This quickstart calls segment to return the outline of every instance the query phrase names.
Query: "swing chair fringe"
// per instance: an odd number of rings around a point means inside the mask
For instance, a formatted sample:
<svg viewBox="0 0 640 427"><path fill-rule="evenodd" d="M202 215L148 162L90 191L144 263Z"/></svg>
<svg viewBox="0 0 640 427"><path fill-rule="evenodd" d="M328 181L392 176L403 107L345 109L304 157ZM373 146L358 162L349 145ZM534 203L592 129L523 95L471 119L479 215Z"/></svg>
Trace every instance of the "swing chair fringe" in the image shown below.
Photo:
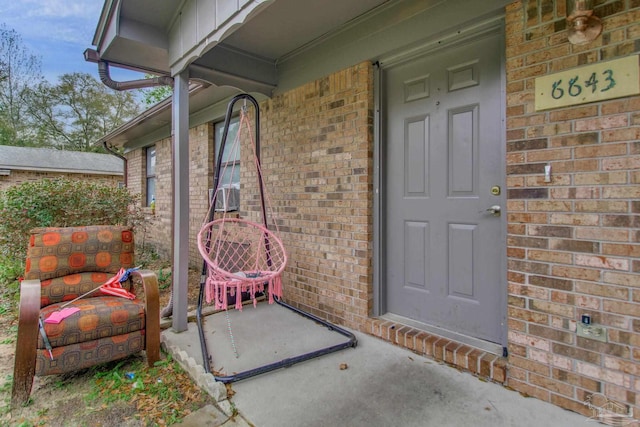
<svg viewBox="0 0 640 427"><path fill-rule="evenodd" d="M206 285L206 299L209 304L213 301L215 310L226 310L229 305L229 297L235 297L235 303L234 308L241 311L243 306L242 299L243 294L248 293L253 304L256 308L258 295L265 292L265 282L252 282L248 283L244 282L236 281L238 283L230 283L226 280L220 281L213 279L211 275L207 278ZM282 298L282 280L280 276L275 276L268 280L266 284L269 305L275 302L274 297Z"/></svg>
<svg viewBox="0 0 640 427"><path fill-rule="evenodd" d="M205 225L198 234L198 248L206 263L207 278L205 284L205 294L207 303L214 303L216 309L227 309L229 305L229 297L235 297L235 309L242 310L242 294L248 294L255 304L257 295L266 291L269 295L269 302L273 304L273 297L282 297L282 284L281 275L287 263L287 256L282 241L262 225L238 218L216 219Z"/></svg>

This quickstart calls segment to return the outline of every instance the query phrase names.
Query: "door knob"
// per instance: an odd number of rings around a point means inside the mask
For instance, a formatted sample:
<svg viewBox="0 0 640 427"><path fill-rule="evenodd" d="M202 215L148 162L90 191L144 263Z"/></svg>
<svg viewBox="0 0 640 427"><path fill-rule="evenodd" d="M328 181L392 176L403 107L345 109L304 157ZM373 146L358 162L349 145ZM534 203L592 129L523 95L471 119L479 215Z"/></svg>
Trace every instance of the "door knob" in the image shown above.
<svg viewBox="0 0 640 427"><path fill-rule="evenodd" d="M487 209L485 210L490 213L495 216L500 216L501 212L501 207L498 205L494 205Z"/></svg>

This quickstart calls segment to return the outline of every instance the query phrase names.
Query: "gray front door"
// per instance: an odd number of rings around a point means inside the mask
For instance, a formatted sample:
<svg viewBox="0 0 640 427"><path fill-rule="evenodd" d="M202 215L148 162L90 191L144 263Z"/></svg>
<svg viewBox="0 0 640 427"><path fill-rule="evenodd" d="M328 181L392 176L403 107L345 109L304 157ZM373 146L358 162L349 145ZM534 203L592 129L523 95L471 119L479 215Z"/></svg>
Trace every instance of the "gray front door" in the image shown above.
<svg viewBox="0 0 640 427"><path fill-rule="evenodd" d="M506 291L503 259L505 247L504 216L504 176L501 80L501 37L497 34L478 36L470 41L394 65L382 68L384 123L382 156L384 192L384 284L387 312L418 322L487 341L502 343Z"/></svg>

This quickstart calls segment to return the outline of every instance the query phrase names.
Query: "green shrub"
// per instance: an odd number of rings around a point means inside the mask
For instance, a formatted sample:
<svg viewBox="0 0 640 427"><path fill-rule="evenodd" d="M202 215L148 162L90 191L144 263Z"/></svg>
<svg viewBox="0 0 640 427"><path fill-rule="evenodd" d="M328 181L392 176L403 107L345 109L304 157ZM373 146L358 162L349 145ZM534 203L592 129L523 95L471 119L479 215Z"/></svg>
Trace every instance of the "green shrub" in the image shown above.
<svg viewBox="0 0 640 427"><path fill-rule="evenodd" d="M139 229L144 223L144 216L139 204L140 194L132 195L128 189L99 184L88 181L64 179L44 179L40 181L28 182L11 187L0 194L0 256L21 260L25 259L29 233L32 228L53 226L57 227L106 224L115 225L129 225Z"/></svg>
<svg viewBox="0 0 640 427"><path fill-rule="evenodd" d="M0 256L0 315L3 315L9 312L16 313L15 307L17 307L19 298L19 279L24 271L24 260L19 260L21 261Z"/></svg>

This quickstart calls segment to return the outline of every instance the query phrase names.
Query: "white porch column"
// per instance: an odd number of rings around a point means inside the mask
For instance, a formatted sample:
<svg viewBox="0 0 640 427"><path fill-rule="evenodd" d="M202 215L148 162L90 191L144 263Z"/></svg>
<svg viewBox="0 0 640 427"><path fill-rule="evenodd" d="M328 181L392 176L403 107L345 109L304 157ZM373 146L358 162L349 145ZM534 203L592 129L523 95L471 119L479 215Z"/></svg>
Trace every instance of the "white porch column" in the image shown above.
<svg viewBox="0 0 640 427"><path fill-rule="evenodd" d="M187 331L187 314L189 242L189 89L189 71L185 70L174 77L174 87L172 103L173 151L173 258L173 321L172 326L175 332Z"/></svg>

